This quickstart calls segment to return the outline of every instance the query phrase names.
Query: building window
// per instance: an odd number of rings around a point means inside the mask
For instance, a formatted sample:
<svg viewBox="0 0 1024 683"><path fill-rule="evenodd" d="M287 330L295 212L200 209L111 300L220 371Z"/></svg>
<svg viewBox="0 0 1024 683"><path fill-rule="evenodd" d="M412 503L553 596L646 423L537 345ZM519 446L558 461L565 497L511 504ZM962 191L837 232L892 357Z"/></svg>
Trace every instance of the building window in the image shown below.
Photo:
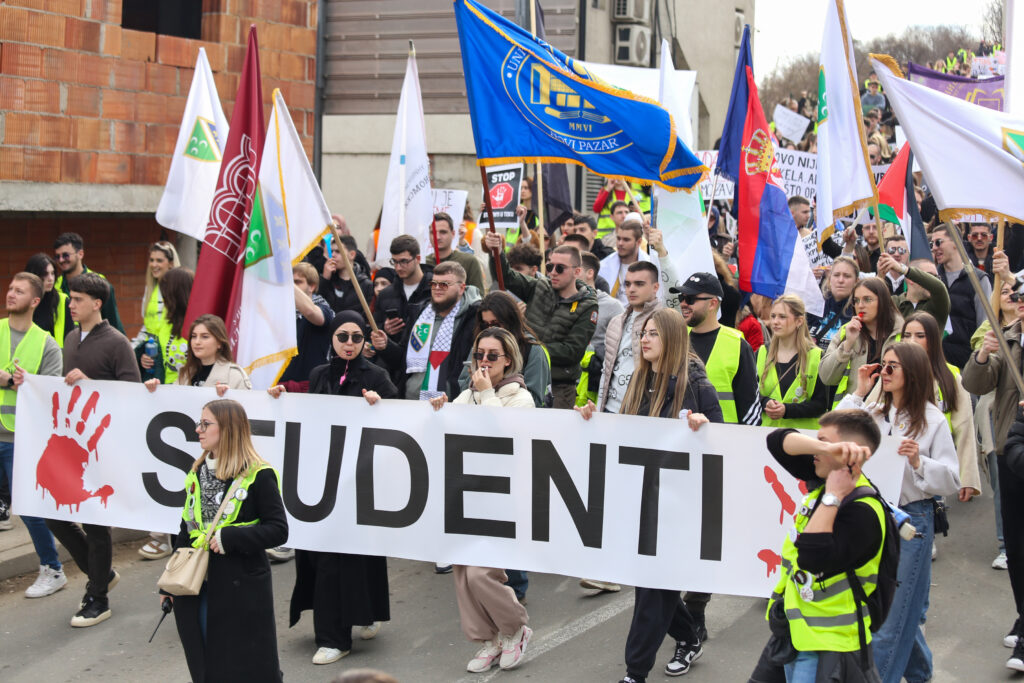
<svg viewBox="0 0 1024 683"><path fill-rule="evenodd" d="M175 36L199 39L201 35L202 0L123 0L122 9L122 27L124 28Z"/></svg>

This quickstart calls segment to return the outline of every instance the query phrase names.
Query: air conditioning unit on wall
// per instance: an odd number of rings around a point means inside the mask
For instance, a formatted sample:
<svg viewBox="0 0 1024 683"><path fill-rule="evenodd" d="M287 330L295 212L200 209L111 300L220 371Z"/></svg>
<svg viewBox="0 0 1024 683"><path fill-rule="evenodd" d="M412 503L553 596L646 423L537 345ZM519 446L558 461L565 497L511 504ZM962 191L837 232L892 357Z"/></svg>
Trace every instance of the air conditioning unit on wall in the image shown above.
<svg viewBox="0 0 1024 683"><path fill-rule="evenodd" d="M645 26L633 24L629 25L622 24L614 26L615 36L615 64L646 67L650 67L651 51L651 29Z"/></svg>
<svg viewBox="0 0 1024 683"><path fill-rule="evenodd" d="M650 24L650 6L651 0L613 0L612 17L613 22L639 23L646 24Z"/></svg>

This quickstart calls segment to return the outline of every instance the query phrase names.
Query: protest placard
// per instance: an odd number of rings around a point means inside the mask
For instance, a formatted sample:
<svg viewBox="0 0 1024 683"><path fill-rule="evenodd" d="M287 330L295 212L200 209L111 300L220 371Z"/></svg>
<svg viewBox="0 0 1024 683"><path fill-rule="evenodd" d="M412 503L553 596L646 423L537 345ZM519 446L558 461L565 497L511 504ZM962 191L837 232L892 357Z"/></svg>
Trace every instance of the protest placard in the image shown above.
<svg viewBox="0 0 1024 683"><path fill-rule="evenodd" d="M523 177L523 164L518 163L488 167L487 172L491 203L494 213L494 228L501 230L518 227L518 219L515 212L521 202L520 197L521 184ZM480 214L479 224L489 227L488 217L486 209Z"/></svg>
<svg viewBox="0 0 1024 683"><path fill-rule="evenodd" d="M447 213L452 217L456 225L460 223L464 214L468 192L463 190L442 189L432 188L434 213Z"/></svg>
<svg viewBox="0 0 1024 683"><path fill-rule="evenodd" d="M806 117L785 107L777 103L773 113L773 120L777 136L784 138L796 143L801 141L811 121Z"/></svg>

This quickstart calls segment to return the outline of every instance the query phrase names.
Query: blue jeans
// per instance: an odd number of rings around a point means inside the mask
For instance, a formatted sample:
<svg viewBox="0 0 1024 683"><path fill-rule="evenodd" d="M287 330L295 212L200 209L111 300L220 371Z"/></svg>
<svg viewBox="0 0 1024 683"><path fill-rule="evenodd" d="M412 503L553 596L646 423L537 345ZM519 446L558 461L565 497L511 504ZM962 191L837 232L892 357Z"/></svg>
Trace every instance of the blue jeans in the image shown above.
<svg viewBox="0 0 1024 683"><path fill-rule="evenodd" d="M527 571L506 569L506 573L508 580L506 585L512 588L516 595L517 599L523 599L526 595L529 583Z"/></svg>
<svg viewBox="0 0 1024 683"><path fill-rule="evenodd" d="M786 679L787 683L815 683L817 676L817 671L819 655L814 651L801 651L793 661L784 665Z"/></svg>
<svg viewBox="0 0 1024 683"><path fill-rule="evenodd" d="M47 527L44 519L35 517L20 516L28 531L41 564L59 571L62 567L57 550L54 537ZM0 472L8 481L13 494L13 467L14 443L0 442Z"/></svg>
<svg viewBox="0 0 1024 683"><path fill-rule="evenodd" d="M884 624L872 640L875 663L883 683L899 683L904 676L909 683L920 683L932 677L932 656L920 627L922 613L929 594L931 571L931 549L934 538L933 504L931 498L899 506L907 513L920 536L908 541L901 539L901 551L897 578L899 582L889 614Z"/></svg>

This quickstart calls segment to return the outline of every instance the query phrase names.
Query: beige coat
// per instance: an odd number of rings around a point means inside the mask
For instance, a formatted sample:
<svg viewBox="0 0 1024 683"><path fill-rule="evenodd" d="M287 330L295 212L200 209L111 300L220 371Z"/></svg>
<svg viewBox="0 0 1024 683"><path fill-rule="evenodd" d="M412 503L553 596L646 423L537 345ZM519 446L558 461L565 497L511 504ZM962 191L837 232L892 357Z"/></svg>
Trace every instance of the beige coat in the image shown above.
<svg viewBox="0 0 1024 683"><path fill-rule="evenodd" d="M600 386L597 404L598 410L602 410L607 399L614 366L625 324L628 316L634 313L631 307L627 307L625 311L611 320L608 325L605 337L605 349ZM633 325L631 342L634 359L639 358L641 353L640 344L640 335L647 321L653 314L657 310L664 307L664 303L656 298L646 304L637 317Z"/></svg>
<svg viewBox="0 0 1024 683"><path fill-rule="evenodd" d="M868 345L863 335L859 337L851 353L844 348L846 326L844 325L843 332L834 336L822 358L819 368L819 378L823 384L836 387L844 376L848 377L848 391L854 390L857 385L857 374L860 367L867 361ZM882 345L882 355L889 346L898 341L900 331L903 326L903 318L897 314L894 324L893 331Z"/></svg>
<svg viewBox="0 0 1024 683"><path fill-rule="evenodd" d="M1005 442L1010 428L1015 419L1021 397L1014 380L1008 370L1000 351L990 354L985 364L978 363L976 350L971 355L963 370L962 383L966 390L977 395L983 395L995 389L995 397L993 406L995 450L998 455L1002 455ZM1015 359L1019 362L1021 347L1021 322L1017 321L1003 330L1003 334L1012 352L1018 355Z"/></svg>
<svg viewBox="0 0 1024 683"><path fill-rule="evenodd" d="M219 384L226 384L229 389L240 389L251 390L252 386L249 378L245 371L238 364L221 360L217 360L212 368L209 376L202 386L207 387L215 387ZM191 384L183 375L179 373L178 384Z"/></svg>
<svg viewBox="0 0 1024 683"><path fill-rule="evenodd" d="M531 393L524 387L517 382L511 382L502 386L495 391L493 388L480 392L470 388L463 391L454 399L453 404L474 405L480 405L496 407L536 407Z"/></svg>

